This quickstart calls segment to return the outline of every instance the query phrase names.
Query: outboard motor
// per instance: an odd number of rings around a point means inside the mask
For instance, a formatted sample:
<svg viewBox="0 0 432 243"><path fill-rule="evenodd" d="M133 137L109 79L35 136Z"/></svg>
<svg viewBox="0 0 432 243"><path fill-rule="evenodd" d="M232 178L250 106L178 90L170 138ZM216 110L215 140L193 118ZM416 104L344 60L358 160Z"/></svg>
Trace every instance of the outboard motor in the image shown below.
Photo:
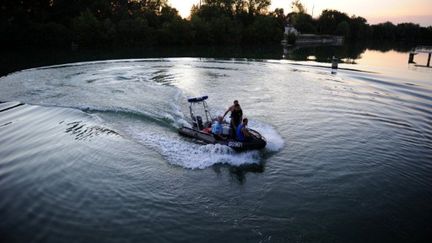
<svg viewBox="0 0 432 243"><path fill-rule="evenodd" d="M203 124L202 117L200 116L196 116L196 120L197 124L198 127L196 127L200 130L204 129L203 128Z"/></svg>

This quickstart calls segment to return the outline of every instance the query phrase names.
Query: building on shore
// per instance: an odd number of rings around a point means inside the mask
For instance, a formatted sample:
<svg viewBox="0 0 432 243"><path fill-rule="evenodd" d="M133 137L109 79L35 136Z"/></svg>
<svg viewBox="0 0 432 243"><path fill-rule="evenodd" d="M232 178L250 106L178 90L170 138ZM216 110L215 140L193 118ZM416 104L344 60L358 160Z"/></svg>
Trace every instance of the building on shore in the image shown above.
<svg viewBox="0 0 432 243"><path fill-rule="evenodd" d="M298 31L290 24L285 25L284 38L281 42L284 45L342 45L344 41L344 37L343 36L331 35L326 35L306 34L302 34Z"/></svg>

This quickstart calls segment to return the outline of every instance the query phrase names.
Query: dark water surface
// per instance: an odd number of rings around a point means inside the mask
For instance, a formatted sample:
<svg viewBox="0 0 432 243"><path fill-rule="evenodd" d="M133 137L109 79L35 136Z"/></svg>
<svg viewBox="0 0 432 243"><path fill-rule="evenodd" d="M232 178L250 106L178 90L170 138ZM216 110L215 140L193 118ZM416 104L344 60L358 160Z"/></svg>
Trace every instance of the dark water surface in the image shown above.
<svg viewBox="0 0 432 243"><path fill-rule="evenodd" d="M427 242L431 240L432 220L432 69L406 65L407 53L366 51L355 65L342 64L336 74L327 68L328 64L310 61L192 58L127 59L77 63L24 70L0 78L0 101L19 101L26 104L0 112L0 242L306 242ZM207 94L212 114L221 114L234 99L239 99L251 126L262 133L268 139L268 146L262 151L235 153L226 147L215 145L200 145L178 135L176 129L188 121L186 97Z"/></svg>

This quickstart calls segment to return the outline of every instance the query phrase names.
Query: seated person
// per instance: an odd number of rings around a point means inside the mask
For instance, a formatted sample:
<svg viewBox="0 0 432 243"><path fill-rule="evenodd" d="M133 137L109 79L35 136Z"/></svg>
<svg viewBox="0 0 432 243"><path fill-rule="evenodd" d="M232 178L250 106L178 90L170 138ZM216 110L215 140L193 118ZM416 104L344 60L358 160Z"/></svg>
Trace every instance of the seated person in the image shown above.
<svg viewBox="0 0 432 243"><path fill-rule="evenodd" d="M212 124L211 128L211 132L216 136L219 138L221 138L222 134L222 128L223 118L220 116L218 116L217 120Z"/></svg>
<svg viewBox="0 0 432 243"><path fill-rule="evenodd" d="M247 127L248 121L248 119L246 118L244 118L241 124L237 127L236 132L236 137L238 141L248 141L252 140L252 135L249 131Z"/></svg>

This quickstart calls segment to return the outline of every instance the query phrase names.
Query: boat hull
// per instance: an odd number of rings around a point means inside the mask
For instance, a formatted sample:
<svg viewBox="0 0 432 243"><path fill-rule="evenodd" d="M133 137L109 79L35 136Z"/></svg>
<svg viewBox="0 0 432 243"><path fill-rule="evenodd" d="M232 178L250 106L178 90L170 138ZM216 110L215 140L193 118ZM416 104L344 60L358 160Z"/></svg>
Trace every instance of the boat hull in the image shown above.
<svg viewBox="0 0 432 243"><path fill-rule="evenodd" d="M179 133L182 135L193 138L205 144L218 144L225 145L237 151L256 150L262 149L266 146L266 142L265 138L261 136L257 131L251 130L251 133L254 135L251 141L244 142L238 141L234 139L229 138L225 139L216 139L213 134L204 132L194 129L186 127L179 128Z"/></svg>

